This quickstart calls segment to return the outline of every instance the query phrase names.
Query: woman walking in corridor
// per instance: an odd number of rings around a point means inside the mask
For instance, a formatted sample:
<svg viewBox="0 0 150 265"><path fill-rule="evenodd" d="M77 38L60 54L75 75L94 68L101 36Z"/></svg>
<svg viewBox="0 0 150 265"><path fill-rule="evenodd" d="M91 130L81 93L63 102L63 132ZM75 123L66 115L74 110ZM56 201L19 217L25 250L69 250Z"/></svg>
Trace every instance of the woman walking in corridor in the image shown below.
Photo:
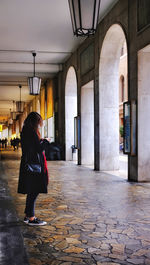
<svg viewBox="0 0 150 265"><path fill-rule="evenodd" d="M36 112L31 112L24 121L24 125L21 134L21 139L22 155L21 159L19 179L18 188L18 193L27 194L26 200L25 215L24 222L31 226L38 225L45 225L47 222L42 221L35 217L34 209L35 207L35 202L39 193L47 193L48 177L47 163L46 160L45 155L43 151L46 147L49 142L45 139L41 139L39 128L42 127L43 123L42 117Z"/></svg>

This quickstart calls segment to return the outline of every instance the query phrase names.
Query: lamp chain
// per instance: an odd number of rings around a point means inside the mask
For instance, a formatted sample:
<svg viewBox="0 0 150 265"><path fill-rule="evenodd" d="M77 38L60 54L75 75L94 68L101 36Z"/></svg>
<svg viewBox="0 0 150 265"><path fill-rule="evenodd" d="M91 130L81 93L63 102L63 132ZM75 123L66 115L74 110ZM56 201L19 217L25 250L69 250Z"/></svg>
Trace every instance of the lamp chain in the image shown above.
<svg viewBox="0 0 150 265"><path fill-rule="evenodd" d="M35 55L34 57L34 78L35 76Z"/></svg>
<svg viewBox="0 0 150 265"><path fill-rule="evenodd" d="M35 59L36 53L34 53L36 52L32 53L33 57L34 69L34 78L35 76Z"/></svg>
<svg viewBox="0 0 150 265"><path fill-rule="evenodd" d="M22 86L20 85L19 84L20 92L20 103L21 101L21 90Z"/></svg>

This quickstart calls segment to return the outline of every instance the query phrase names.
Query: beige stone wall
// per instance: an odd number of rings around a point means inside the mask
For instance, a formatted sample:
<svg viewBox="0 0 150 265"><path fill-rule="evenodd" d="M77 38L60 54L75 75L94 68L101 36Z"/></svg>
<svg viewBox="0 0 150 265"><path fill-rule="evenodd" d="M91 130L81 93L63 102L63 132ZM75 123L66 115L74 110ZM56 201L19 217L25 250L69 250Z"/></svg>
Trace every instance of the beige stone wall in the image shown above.
<svg viewBox="0 0 150 265"><path fill-rule="evenodd" d="M123 126L123 102L128 101L128 74L127 59L128 61L127 52L127 47L125 42L124 45L122 49L122 53L120 58L119 71L119 129L122 124ZM122 80L123 78L124 88L124 95L122 95L123 91L122 90ZM119 140L121 144L123 141L123 139L120 135L120 139Z"/></svg>
<svg viewBox="0 0 150 265"><path fill-rule="evenodd" d="M123 52L121 58L120 56L119 73L119 128L122 124L123 126L123 102L128 101L128 77L127 60L127 50L126 43L125 43L123 48ZM122 95L122 79L124 79L124 94L122 98ZM120 136L120 143L124 141L123 140Z"/></svg>
<svg viewBox="0 0 150 265"><path fill-rule="evenodd" d="M128 99L128 79L127 64L127 54L125 54L120 58L119 73L119 83L120 81L120 77L123 76L124 78L124 101L127 101ZM121 96L121 88L119 84L120 89L119 94L119 103L122 103Z"/></svg>

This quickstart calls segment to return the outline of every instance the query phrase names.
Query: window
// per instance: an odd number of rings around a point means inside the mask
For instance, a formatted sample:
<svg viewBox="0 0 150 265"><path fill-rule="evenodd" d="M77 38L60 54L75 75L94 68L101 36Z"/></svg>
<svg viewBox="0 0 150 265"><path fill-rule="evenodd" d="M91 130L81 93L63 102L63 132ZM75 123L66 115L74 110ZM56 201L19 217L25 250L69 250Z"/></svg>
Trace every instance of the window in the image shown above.
<svg viewBox="0 0 150 265"><path fill-rule="evenodd" d="M138 30L140 30L144 28L145 27L150 24L150 1L148 0L139 0L137 1L138 5Z"/></svg>

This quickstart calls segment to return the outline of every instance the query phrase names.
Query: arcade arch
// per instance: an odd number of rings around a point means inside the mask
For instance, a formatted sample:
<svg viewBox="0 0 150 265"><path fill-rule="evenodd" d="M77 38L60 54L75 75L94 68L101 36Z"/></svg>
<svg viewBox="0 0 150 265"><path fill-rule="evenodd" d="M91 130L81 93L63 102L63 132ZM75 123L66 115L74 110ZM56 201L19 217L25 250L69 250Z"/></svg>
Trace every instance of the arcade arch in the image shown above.
<svg viewBox="0 0 150 265"><path fill-rule="evenodd" d="M66 78L65 91L65 131L66 155L66 160L69 161L73 160L77 161L77 150L76 153L72 154L72 151L71 146L74 145L74 119L77 115L77 81L76 74L75 70L73 66L71 66L68 71L67 74Z"/></svg>
<svg viewBox="0 0 150 265"><path fill-rule="evenodd" d="M120 61L123 55L122 53L125 46L127 52L127 46L125 34L122 28L119 24L113 24L108 30L105 37L103 42L100 56L99 73L99 103L100 115L99 119L100 125L100 170L105 171L114 171L119 170L120 165L119 144L119 91L119 69ZM127 176L127 163L125 170ZM126 69L127 67L127 60L126 62Z"/></svg>

